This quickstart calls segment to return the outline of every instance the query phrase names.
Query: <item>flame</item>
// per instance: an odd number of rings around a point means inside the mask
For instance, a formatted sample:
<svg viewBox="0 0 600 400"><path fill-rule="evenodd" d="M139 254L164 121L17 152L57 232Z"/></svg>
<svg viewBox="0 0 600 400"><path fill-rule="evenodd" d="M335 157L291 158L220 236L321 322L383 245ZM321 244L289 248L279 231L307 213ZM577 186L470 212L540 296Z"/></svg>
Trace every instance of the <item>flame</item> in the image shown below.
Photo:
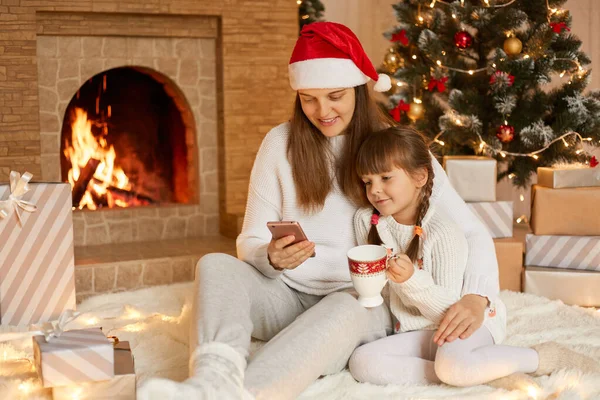
<svg viewBox="0 0 600 400"><path fill-rule="evenodd" d="M68 174L68 180L73 189L83 169L92 158L100 161L91 181L78 207L82 209L86 207L93 210L97 208L93 198L93 193L97 196L107 196L109 206L127 207L128 203L118 200L113 201L107 189L113 187L125 190L132 190L128 177L122 169L115 165L116 154L113 146L108 144L104 136L95 137L92 132L93 121L89 120L86 111L75 107L71 124L72 136L72 143L65 146L64 154L70 161L72 166Z"/></svg>

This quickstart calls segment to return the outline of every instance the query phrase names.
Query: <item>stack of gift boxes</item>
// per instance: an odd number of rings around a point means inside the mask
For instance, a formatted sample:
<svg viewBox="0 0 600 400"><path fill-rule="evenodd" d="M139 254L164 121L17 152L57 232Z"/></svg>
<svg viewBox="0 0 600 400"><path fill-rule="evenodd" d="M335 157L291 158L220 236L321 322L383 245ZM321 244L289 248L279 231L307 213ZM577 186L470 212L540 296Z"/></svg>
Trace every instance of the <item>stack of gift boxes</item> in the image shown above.
<svg viewBox="0 0 600 400"><path fill-rule="evenodd" d="M0 341L32 336L33 362L38 378L40 393L31 390L31 395L51 395L54 400L79 399L116 399L120 400L135 399L135 376L132 353L128 343L107 339L99 328L62 331L65 325L76 318L75 305L74 263L71 188L69 184L57 183L31 183L32 174L11 172L9 184L0 184L0 320L2 331L11 333L0 335ZM1 369L7 379L12 376L10 360L6 360L6 366L0 360ZM19 393L18 398L26 399L25 393ZM33 336L31 330L40 333Z"/></svg>
<svg viewBox="0 0 600 400"><path fill-rule="evenodd" d="M600 307L600 167L576 166L561 166L554 168L538 168L538 184L532 187L532 204L531 227L533 234L526 235L525 284L525 292L563 301L567 304Z"/></svg>
<svg viewBox="0 0 600 400"><path fill-rule="evenodd" d="M468 156L445 156L443 160L443 166L451 184L473 212L488 230L494 241L499 268L500 288L504 290L521 291L522 286L521 282L523 266L523 243L513 237L513 201L496 201L497 166L496 160L488 157Z"/></svg>

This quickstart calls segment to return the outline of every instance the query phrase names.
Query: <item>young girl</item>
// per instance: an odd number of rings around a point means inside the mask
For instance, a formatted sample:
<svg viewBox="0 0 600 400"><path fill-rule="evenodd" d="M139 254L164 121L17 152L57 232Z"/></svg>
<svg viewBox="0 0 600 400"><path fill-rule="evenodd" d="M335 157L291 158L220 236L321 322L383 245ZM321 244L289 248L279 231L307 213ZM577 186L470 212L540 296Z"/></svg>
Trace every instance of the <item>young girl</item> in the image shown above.
<svg viewBox="0 0 600 400"><path fill-rule="evenodd" d="M350 358L350 371L357 381L379 384L402 383L445 383L457 386L470 386L488 382L518 372L542 375L561 368L572 367L584 370L599 370L595 361L554 343L544 343L531 349L499 345L506 335L506 308L498 297L489 304L483 326L471 336L439 347L431 340L447 309L460 298L468 252L467 241L463 232L441 209L430 205L434 176L431 157L424 137L412 128L392 127L369 136L361 146L357 156L356 169L364 184L367 199L374 208L364 208L357 211L354 221L358 244L384 244L398 255L390 260L388 269L390 306L395 334L359 347Z"/></svg>

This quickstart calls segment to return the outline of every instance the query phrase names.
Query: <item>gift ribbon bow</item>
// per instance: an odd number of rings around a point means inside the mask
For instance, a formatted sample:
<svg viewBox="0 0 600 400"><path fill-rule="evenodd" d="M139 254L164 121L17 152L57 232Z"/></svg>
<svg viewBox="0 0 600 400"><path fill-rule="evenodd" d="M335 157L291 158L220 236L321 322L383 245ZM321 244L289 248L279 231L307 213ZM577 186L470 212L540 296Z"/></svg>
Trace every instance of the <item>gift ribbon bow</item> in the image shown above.
<svg viewBox="0 0 600 400"><path fill-rule="evenodd" d="M556 23L550 23L550 26L555 33L559 33L560 34L563 30L570 31L570 29L565 22L560 22Z"/></svg>
<svg viewBox="0 0 600 400"><path fill-rule="evenodd" d="M393 42L401 42L403 46L407 46L409 44L409 40L407 36L406 35L406 31L407 30L403 29L402 30L398 32L393 34L391 40Z"/></svg>
<svg viewBox="0 0 600 400"><path fill-rule="evenodd" d="M401 117L401 111L408 112L410 108L410 104L406 103L402 100L400 100L400 101L396 107L390 110L390 114L393 118L395 121L399 122Z"/></svg>
<svg viewBox="0 0 600 400"><path fill-rule="evenodd" d="M23 200L22 196L30 190L28 183L32 178L32 173L26 172L22 175L15 171L11 171L10 176L10 187L11 193L6 201L0 201L0 218L4 219L8 216L11 210L14 209L20 225L22 226L21 212L20 209L27 212L35 212L37 208L33 203Z"/></svg>
<svg viewBox="0 0 600 400"><path fill-rule="evenodd" d="M436 89L441 93L445 91L446 89L445 83L448 81L448 77L443 77L439 79L431 78L428 85L428 91L432 91Z"/></svg>
<svg viewBox="0 0 600 400"><path fill-rule="evenodd" d="M68 309L61 314L56 322L45 322L38 325L34 324L29 326L29 330L24 332L8 332L0 334L0 342L26 338L43 334L47 342L54 337L58 337L63 333L66 326L80 315L80 313L72 309Z"/></svg>

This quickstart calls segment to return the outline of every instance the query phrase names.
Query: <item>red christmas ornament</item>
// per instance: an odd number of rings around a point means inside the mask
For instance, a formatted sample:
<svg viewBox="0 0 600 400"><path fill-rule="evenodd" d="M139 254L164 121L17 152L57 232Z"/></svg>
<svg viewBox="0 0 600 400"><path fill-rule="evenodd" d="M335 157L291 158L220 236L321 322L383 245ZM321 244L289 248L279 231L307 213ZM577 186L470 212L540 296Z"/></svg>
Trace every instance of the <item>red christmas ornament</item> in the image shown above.
<svg viewBox="0 0 600 400"><path fill-rule="evenodd" d="M403 46L407 46L409 44L409 40L407 36L406 35L406 31L407 30L403 29L398 32L393 34L391 40L393 42L401 42Z"/></svg>
<svg viewBox="0 0 600 400"><path fill-rule="evenodd" d="M439 79L436 79L432 77L429 82L427 90L430 91L434 91L432 90L436 89L441 93L445 91L446 89L445 83L448 81L448 77L443 77Z"/></svg>
<svg viewBox="0 0 600 400"><path fill-rule="evenodd" d="M564 30L569 31L570 31L570 29L565 22L552 22L554 23L550 23L550 26L554 32L559 34L563 32Z"/></svg>
<svg viewBox="0 0 600 400"><path fill-rule="evenodd" d="M468 32L464 31L458 31L454 36L454 41L457 48L464 49L468 48L472 45L473 39L473 38Z"/></svg>
<svg viewBox="0 0 600 400"><path fill-rule="evenodd" d="M590 160L590 167L594 168L595 167L599 165L600 164L596 157L594 156L592 156Z"/></svg>
<svg viewBox="0 0 600 400"><path fill-rule="evenodd" d="M394 120L398 122L400 121L402 111L403 112L408 112L410 108L410 104L406 103L402 100L401 99L397 106L389 111Z"/></svg>
<svg viewBox="0 0 600 400"><path fill-rule="evenodd" d="M496 135L501 142L503 143L507 143L511 142L514 138L514 127L513 127L509 125L502 125L496 130Z"/></svg>
<svg viewBox="0 0 600 400"><path fill-rule="evenodd" d="M505 80L508 87L512 86L514 83L515 77L512 75L508 73L501 71L496 71L491 75L490 80L490 84L494 84L499 80Z"/></svg>

